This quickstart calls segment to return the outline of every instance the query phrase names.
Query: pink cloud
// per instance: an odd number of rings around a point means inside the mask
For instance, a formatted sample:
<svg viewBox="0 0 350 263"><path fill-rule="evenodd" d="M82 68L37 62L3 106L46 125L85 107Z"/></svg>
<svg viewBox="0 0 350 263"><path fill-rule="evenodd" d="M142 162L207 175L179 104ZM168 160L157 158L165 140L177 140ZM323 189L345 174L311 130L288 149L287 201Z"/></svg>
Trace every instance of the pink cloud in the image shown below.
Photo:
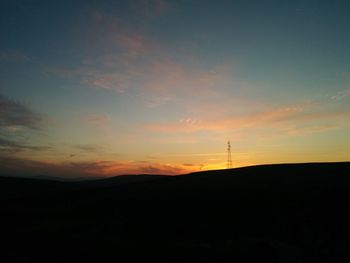
<svg viewBox="0 0 350 263"><path fill-rule="evenodd" d="M214 67L210 69L201 69L203 68L173 62L168 59L159 59L151 62L149 67L141 74L145 76L141 93L143 97L147 102L148 106L153 107L159 106L171 102L183 107L187 107L189 101L193 104L199 101L203 104L211 99L215 99L222 95L220 88L223 84L229 80L229 69L226 67Z"/></svg>
<svg viewBox="0 0 350 263"><path fill-rule="evenodd" d="M90 62L92 65L86 65L79 69L55 69L48 71L58 75L70 78L78 78L81 83L100 89L114 91L121 93L127 92L132 87L134 87L133 91L141 98L143 98L146 105L150 107L156 107L169 102L177 103L183 106L189 101L193 104L199 101L203 104L207 105L211 104L213 99L218 98L223 96L219 87L230 80L230 72L229 68L224 66L207 69L176 63L164 58L148 58L149 62L147 66L141 65L136 61L125 57L111 56L102 57L100 61ZM139 49L137 42L130 44L125 45L136 46L131 48L127 51L138 55ZM101 64L111 68L107 70L97 69L96 66ZM118 68L113 70L114 66Z"/></svg>
<svg viewBox="0 0 350 263"><path fill-rule="evenodd" d="M145 37L140 34L135 34L119 32L115 32L115 40L118 46L119 46L125 50L127 55L132 58L136 58L139 55L146 52L147 51L151 48L151 44L150 43Z"/></svg>
<svg viewBox="0 0 350 263"><path fill-rule="evenodd" d="M92 49L91 54L96 54L96 49L101 50L101 54L88 56L82 59L81 66L75 69L56 69L51 72L70 78L75 78L81 83L100 89L120 92L124 92L135 86L140 96L145 99L145 104L151 107L162 105L170 101L178 101L190 98L196 99L197 97L212 96L220 92L217 92L218 86L229 79L231 68L224 65L214 66L209 69L204 68L192 58L193 63L189 64L187 55L186 63L174 61L172 57L179 50L170 50L165 46L155 40L147 31L99 10L94 10L89 17L92 28L83 32L87 50ZM163 0L137 1L136 6L142 7L141 9L157 13L162 13L169 9L169 3Z"/></svg>
<svg viewBox="0 0 350 263"><path fill-rule="evenodd" d="M86 38L86 45L94 50L99 49L97 50L107 51L108 55L112 55L116 52L119 57L126 57L129 59L134 59L140 55L152 49L153 44L149 36L145 30L130 23L131 22L111 14L107 11L95 10L91 12L91 13L87 21L84 22L84 27L80 29L82 36ZM89 26L85 27L87 23Z"/></svg>
<svg viewBox="0 0 350 263"><path fill-rule="evenodd" d="M97 73L91 74L85 79L84 82L85 83L91 86L107 90L111 90L116 91L120 93L123 93L128 88L129 84L128 76L122 74L114 73L110 74L106 73L101 73L95 72Z"/></svg>

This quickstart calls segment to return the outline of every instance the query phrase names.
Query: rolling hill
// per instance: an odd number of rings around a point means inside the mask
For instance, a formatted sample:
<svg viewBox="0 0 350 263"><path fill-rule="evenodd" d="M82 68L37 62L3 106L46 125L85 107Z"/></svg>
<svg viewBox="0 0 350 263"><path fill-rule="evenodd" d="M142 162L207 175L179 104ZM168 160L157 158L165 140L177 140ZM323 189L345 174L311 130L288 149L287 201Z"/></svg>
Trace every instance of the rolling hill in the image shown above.
<svg viewBox="0 0 350 263"><path fill-rule="evenodd" d="M139 177L135 176L124 176L107 179L82 182L64 182L4 177L0 178L1 232L4 243L2 256L6 262L29 262L40 259L55 262L63 262L88 259L93 261L149 259L169 262L182 260L203 261L218 261L255 262L263 260L270 262L340 262L349 257L350 218L348 211L350 196L350 162L335 163L288 164L255 166L226 170L208 171L172 177L144 175Z"/></svg>

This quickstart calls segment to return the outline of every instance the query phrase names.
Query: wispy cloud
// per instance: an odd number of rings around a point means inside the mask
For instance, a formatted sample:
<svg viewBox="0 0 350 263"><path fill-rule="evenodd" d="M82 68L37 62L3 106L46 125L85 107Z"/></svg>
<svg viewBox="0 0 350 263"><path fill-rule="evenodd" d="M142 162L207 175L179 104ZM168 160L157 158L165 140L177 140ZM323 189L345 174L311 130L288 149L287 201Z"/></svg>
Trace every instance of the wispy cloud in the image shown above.
<svg viewBox="0 0 350 263"><path fill-rule="evenodd" d="M183 168L186 167L186 168L189 166L183 165L166 165L162 164L154 165L156 164L151 164L149 165L143 166L139 168L139 169L141 173L152 174L156 174L173 175L182 174L187 172L190 171Z"/></svg>
<svg viewBox="0 0 350 263"><path fill-rule="evenodd" d="M28 107L21 103L17 101L11 99L0 94L0 128L20 126L32 129L39 129L42 123L42 117L38 114L29 109Z"/></svg>
<svg viewBox="0 0 350 263"><path fill-rule="evenodd" d="M146 105L153 108L169 102L179 103L186 98L195 98L213 94L220 84L228 80L231 68L226 65L214 65L210 68L203 67L198 61L194 63L188 63L188 56L181 62L176 47L171 49L152 35L144 25L140 26L112 15L108 11L95 10L91 14L93 29L86 31L87 38L92 40L85 41L92 49L91 55L85 56L76 68L52 68L46 71L71 78L86 86L108 91L115 91L119 93L131 93L143 99ZM134 10L140 10L143 16L147 13L161 14L170 9L170 4L163 0L153 0L149 1L133 1ZM99 53L93 52L100 49Z"/></svg>
<svg viewBox="0 0 350 263"><path fill-rule="evenodd" d="M28 150L31 151L46 151L51 149L51 147L45 146L37 146L31 145L21 142L17 141L9 140L5 138L0 137L0 152L7 153L16 153Z"/></svg>
<svg viewBox="0 0 350 263"><path fill-rule="evenodd" d="M266 125L295 118L302 112L302 108L298 106L293 106L291 107L284 107L266 111L259 112L243 116L234 116L230 117L218 118L211 120L201 119L203 120L189 118L181 119L176 122L167 123L159 124L160 123L151 124L145 127L146 129L155 131L172 132L185 132L208 131L214 130L220 131L224 129L240 129L254 127L260 125Z"/></svg>
<svg viewBox="0 0 350 263"><path fill-rule="evenodd" d="M120 93L124 93L128 88L130 86L129 83L129 76L127 75L122 74L118 73L103 73L95 72L94 74L90 74L82 75L83 79L83 83L87 84L90 86L98 88L107 90L116 91Z"/></svg>
<svg viewBox="0 0 350 263"><path fill-rule="evenodd" d="M127 55L129 59L130 58L135 58L141 54L145 52L151 48L150 44L143 35L139 34L121 33L120 32L115 34L115 40L117 45L125 50L126 53L123 55Z"/></svg>
<svg viewBox="0 0 350 263"><path fill-rule="evenodd" d="M209 69L198 66L184 64L172 61L167 54L160 53L156 50L156 54L152 53L139 59L123 57L113 54L99 58L89 65L83 65L78 69L51 69L49 72L69 78L75 79L82 84L88 86L107 91L115 91L119 93L132 94L143 100L146 105L152 108L160 106L170 102L183 105L189 101L193 104L199 101L203 104L210 104L210 100L222 96L220 88L231 80L231 68L225 65L215 66ZM125 51L136 55L140 51L132 48Z"/></svg>
<svg viewBox="0 0 350 263"><path fill-rule="evenodd" d="M145 125L146 130L157 132L176 133L182 132L185 133L191 133L201 131L215 131L219 132L228 131L235 131L260 128L273 128L285 132L290 135L304 135L316 132L321 132L337 128L339 124L333 124L334 120L338 121L342 119L350 117L350 111L327 111L313 105L305 104L295 104L297 105L292 105L274 108L254 113L229 117L224 117L213 119L197 119L189 118L181 119L175 122L163 123L156 123ZM315 124L315 122L323 121L323 124ZM304 124L308 124L306 128Z"/></svg>
<svg viewBox="0 0 350 263"><path fill-rule="evenodd" d="M330 97L333 100L340 100L350 97L350 88L349 88L347 89L346 89L342 91L338 92Z"/></svg>
<svg viewBox="0 0 350 263"><path fill-rule="evenodd" d="M7 155L11 156L15 154L26 152L30 152L47 151L51 150L51 147L34 143L31 140L35 134L42 134L44 124L44 120L41 115L33 111L27 106L24 104L9 98L0 94L0 151L2 155Z"/></svg>
<svg viewBox="0 0 350 263"><path fill-rule="evenodd" d="M86 43L87 47L96 48L96 44L100 48L104 48L104 52L100 52L101 57L93 57L89 57L88 61L95 63L101 61L102 57L108 59L108 55L118 55L118 58L122 60L132 60L137 58L141 55L153 49L153 42L146 30L144 25L149 22L151 18L148 14L153 13L153 14L165 12L167 5L165 1L133 1L135 5L128 7L124 7L128 13L137 12L137 21L127 19L117 15L122 10L93 10L87 20L84 21L84 26L80 29L87 39L91 40L95 39L95 41ZM159 10L155 12L150 10Z"/></svg>
<svg viewBox="0 0 350 263"><path fill-rule="evenodd" d="M143 83L143 87L144 97L149 99L151 106L157 106L157 102L160 104L165 103L170 101L181 104L186 103L190 100L195 103L200 98L204 104L209 97L213 99L221 92L219 87L229 80L230 70L225 66L213 66L212 68L206 69L197 66L193 66L174 62L166 58L162 58L164 59L152 61L144 74L147 77Z"/></svg>

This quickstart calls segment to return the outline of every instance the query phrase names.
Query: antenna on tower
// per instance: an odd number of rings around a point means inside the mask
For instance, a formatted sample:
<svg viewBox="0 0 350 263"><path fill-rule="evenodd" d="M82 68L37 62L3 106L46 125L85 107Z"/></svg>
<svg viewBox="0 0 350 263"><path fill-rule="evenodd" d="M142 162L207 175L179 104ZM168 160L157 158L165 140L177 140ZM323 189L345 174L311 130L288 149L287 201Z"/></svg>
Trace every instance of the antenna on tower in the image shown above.
<svg viewBox="0 0 350 263"><path fill-rule="evenodd" d="M228 140L227 145L227 169L231 169L232 167L232 162L231 149L231 145L230 140Z"/></svg>

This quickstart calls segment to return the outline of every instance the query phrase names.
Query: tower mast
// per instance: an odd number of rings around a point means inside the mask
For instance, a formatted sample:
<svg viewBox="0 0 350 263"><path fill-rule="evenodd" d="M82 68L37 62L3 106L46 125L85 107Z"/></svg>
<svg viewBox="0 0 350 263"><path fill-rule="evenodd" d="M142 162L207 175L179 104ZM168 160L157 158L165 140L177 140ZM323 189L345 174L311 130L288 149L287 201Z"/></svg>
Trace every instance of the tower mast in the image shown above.
<svg viewBox="0 0 350 263"><path fill-rule="evenodd" d="M227 145L227 169L231 169L232 167L232 162L231 149L231 145L230 140L228 140Z"/></svg>

